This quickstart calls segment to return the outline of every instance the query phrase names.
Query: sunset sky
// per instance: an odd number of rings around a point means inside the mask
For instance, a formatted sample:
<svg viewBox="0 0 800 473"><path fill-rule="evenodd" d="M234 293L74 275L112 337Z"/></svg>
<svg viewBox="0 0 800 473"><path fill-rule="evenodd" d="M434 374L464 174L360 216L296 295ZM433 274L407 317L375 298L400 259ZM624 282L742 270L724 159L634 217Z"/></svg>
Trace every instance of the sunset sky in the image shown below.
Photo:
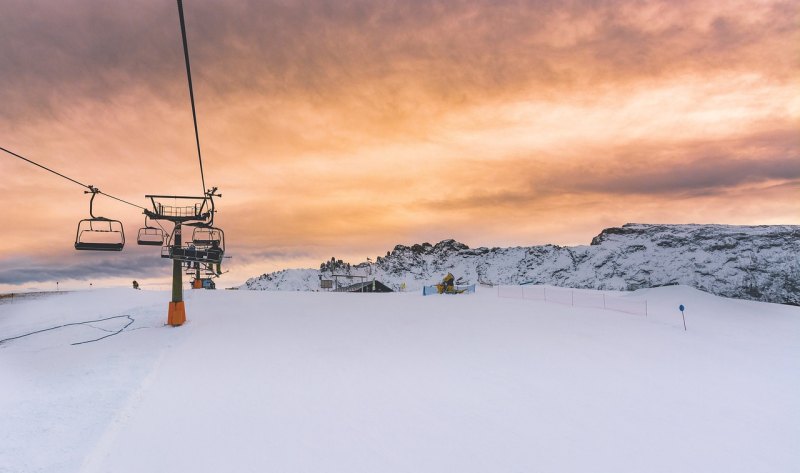
<svg viewBox="0 0 800 473"><path fill-rule="evenodd" d="M220 188L217 223L225 229L231 259L220 286L240 284L248 277L288 267L315 267L332 256L356 262L385 253L395 245L454 238L471 246L564 245L587 244L602 228L630 223L800 224L800 2L796 1L354 1L184 1L206 182ZM114 195L144 205L144 194L198 194L201 189L177 10L175 1L0 0L0 145ZM4 211L0 266L0 288L51 288L57 279L75 287L138 280L154 285L168 281L172 266L153 249L135 246L135 232L144 219L137 209L98 197L97 213L124 221L129 244L121 254L90 254L72 249L77 222L88 214L88 199L80 187L2 153L0 157L0 206Z"/></svg>

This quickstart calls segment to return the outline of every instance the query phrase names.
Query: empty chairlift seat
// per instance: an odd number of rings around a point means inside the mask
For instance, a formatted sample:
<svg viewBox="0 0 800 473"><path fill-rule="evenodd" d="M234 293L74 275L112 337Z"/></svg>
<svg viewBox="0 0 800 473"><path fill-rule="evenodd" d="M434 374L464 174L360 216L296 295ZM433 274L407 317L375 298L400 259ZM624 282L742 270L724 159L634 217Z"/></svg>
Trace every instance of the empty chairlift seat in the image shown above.
<svg viewBox="0 0 800 473"><path fill-rule="evenodd" d="M79 222L78 228L76 233L75 250L108 251L122 251L125 241L123 225L120 221L99 217L96 218L84 219Z"/></svg>
<svg viewBox="0 0 800 473"><path fill-rule="evenodd" d="M93 203L94 199L100 190L90 185L89 189L86 193L91 193L90 206L89 213L91 218L84 219L80 221L76 232L75 249L80 250L105 251L120 251L124 248L125 239L123 226L120 221L102 217L95 216L93 212Z"/></svg>
<svg viewBox="0 0 800 473"><path fill-rule="evenodd" d="M223 233L221 229L214 227L198 227L193 230L192 243L196 246L201 246L201 247L214 245L222 247L223 243Z"/></svg>
<svg viewBox="0 0 800 473"><path fill-rule="evenodd" d="M146 226L139 229L137 239L137 244L145 246L162 246L164 242L164 232L159 228Z"/></svg>

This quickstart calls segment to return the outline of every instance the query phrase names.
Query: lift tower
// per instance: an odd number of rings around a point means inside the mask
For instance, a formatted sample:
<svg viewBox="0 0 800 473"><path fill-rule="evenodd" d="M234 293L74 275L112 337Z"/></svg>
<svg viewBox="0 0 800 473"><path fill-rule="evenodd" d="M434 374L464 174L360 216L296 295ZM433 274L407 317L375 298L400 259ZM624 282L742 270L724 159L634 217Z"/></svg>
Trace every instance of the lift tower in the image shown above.
<svg viewBox="0 0 800 473"><path fill-rule="evenodd" d="M190 64L182 0L177 0L181 34L187 77L202 188L202 197L185 196L147 195L152 204L152 210L144 209L146 218L171 221L174 225L173 231L169 239L162 248L162 258L169 258L173 260L172 300L169 305L168 324L174 326L181 326L186 319L182 290L183 265L216 267L218 272L225 249L220 245L222 238L219 229L220 238L216 241L210 241L201 236L195 237L195 233L201 228L213 228L213 218L214 212L213 197L221 197L214 188L208 189L205 182ZM182 236L183 225L191 225L195 227L190 242ZM164 205L164 199L173 201L173 205Z"/></svg>
<svg viewBox="0 0 800 473"><path fill-rule="evenodd" d="M162 248L161 257L173 259L172 299L169 304L168 325L181 326L186 319L182 285L183 265L196 264L211 267L220 265L224 256L224 241L221 237L217 239L209 239L206 229L212 228L214 211L213 198L222 196L216 193L216 188L211 188L202 196L145 195L151 200L152 210L144 209L145 215L152 220L165 220L175 224L172 233ZM196 227L189 238L182 238L183 225ZM172 205L165 205L164 201L172 200ZM201 228L200 235L195 235Z"/></svg>

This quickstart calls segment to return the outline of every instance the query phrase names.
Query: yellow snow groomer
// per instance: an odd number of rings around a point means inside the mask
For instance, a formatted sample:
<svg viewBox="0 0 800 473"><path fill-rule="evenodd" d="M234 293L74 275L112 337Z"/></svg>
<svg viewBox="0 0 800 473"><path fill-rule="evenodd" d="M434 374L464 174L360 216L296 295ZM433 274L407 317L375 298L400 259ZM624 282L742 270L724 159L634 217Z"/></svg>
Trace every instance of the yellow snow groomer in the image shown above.
<svg viewBox="0 0 800 473"><path fill-rule="evenodd" d="M456 294L463 293L466 289L457 289L455 285L455 278L451 273L447 273L447 275L443 278L442 282L436 285L437 290L439 294Z"/></svg>

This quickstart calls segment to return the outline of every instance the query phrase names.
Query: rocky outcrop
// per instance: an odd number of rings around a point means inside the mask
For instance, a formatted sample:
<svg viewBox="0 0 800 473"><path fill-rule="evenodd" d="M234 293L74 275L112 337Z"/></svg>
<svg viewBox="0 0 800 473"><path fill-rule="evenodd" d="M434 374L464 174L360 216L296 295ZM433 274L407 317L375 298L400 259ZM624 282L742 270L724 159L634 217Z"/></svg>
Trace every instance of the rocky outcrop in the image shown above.
<svg viewBox="0 0 800 473"><path fill-rule="evenodd" d="M721 296L800 305L800 226L661 225L627 224L621 227L605 229L586 246L562 247L551 245L505 248L471 248L454 240L445 240L433 245L425 243L408 246L399 245L375 262L347 266L352 273L374 277L396 290L404 283L409 291L436 282L448 271L472 283L506 284L547 284L566 287L623 290L679 284L687 285ZM250 279L242 288L268 290L316 290L319 286L319 277L328 278L330 273L322 270L286 270Z"/></svg>

